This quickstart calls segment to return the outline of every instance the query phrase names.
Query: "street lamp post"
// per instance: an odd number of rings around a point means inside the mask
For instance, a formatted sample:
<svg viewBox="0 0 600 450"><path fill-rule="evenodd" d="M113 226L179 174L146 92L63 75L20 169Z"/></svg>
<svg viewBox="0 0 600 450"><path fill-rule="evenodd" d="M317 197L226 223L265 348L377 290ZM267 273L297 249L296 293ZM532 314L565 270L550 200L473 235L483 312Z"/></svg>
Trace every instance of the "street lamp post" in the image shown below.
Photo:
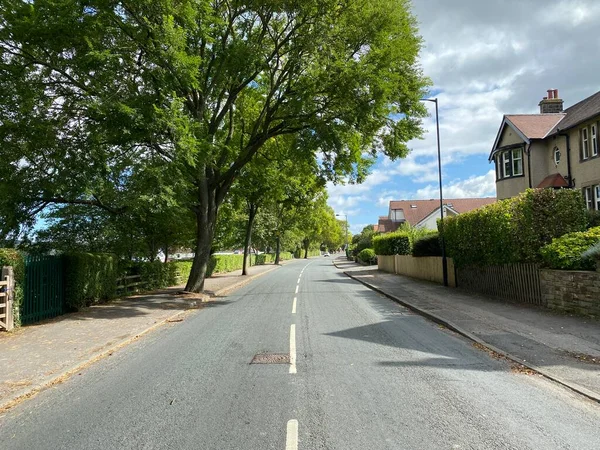
<svg viewBox="0 0 600 450"><path fill-rule="evenodd" d="M442 172L441 163L440 138L439 125L438 102L438 98L428 99L421 99L421 100L435 103L436 120L437 142L438 163L439 179L440 210L440 214L442 221L440 237L440 241L442 254L443 282L444 286L448 287L448 274L447 261L445 249L445 242L443 230L443 221L444 217L443 210Z"/></svg>
<svg viewBox="0 0 600 450"><path fill-rule="evenodd" d="M348 254L348 223L347 214L336 214L336 216L344 216L345 218L345 223L346 239L346 243L345 250L347 256Z"/></svg>

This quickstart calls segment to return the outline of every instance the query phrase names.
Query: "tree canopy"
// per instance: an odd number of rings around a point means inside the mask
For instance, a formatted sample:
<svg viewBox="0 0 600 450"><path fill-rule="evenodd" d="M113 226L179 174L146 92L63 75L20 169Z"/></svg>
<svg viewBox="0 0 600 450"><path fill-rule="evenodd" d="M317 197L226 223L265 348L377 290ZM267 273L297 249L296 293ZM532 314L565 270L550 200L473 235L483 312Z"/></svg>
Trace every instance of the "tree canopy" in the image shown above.
<svg viewBox="0 0 600 450"><path fill-rule="evenodd" d="M129 1L83 0L4 0L0 31L0 136L2 143L0 193L1 233L14 234L52 204L95 206L114 216L142 208L152 209L155 202L190 211L195 217L195 258L186 290L201 290L220 208L243 168L274 138L291 136L295 156L308 155L318 162L322 175L332 180L362 181L377 151L393 159L407 155L406 141L421 135L420 122L426 111L419 101L428 83L417 64L421 42L407 0L307 0L300 2L264 0L243 1L229 0L143 0Z"/></svg>

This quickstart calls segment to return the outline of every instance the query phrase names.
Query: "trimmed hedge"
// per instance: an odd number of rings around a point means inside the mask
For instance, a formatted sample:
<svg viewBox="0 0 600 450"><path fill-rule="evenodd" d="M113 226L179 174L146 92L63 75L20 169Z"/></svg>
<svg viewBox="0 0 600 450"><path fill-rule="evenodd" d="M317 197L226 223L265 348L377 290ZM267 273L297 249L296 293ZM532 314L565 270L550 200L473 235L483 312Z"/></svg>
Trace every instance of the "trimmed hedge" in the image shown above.
<svg viewBox="0 0 600 450"><path fill-rule="evenodd" d="M234 254L232 255L212 255L206 273L206 277L212 276L213 274L231 272L237 270L241 270L243 263L243 254Z"/></svg>
<svg viewBox="0 0 600 450"><path fill-rule="evenodd" d="M376 255L407 255L411 253L411 248L409 236L404 232L394 232L376 236L373 239L373 248Z"/></svg>
<svg viewBox="0 0 600 450"><path fill-rule="evenodd" d="M438 228L444 236L447 254L453 258L456 266L479 265L485 266L506 264L520 262L537 262L541 261L540 248L549 243L555 238L571 232L583 231L586 225L585 206L580 192L575 190L530 189L514 198L505 200L438 222Z"/></svg>
<svg viewBox="0 0 600 450"><path fill-rule="evenodd" d="M94 303L98 303L115 297L118 274L118 266L116 256L109 254L69 253L64 255L65 279L65 304L68 308L77 310Z"/></svg>
<svg viewBox="0 0 600 450"><path fill-rule="evenodd" d="M421 257L442 256L442 249L440 240L438 232L418 239L413 243L412 252L412 256L417 257Z"/></svg>
<svg viewBox="0 0 600 450"><path fill-rule="evenodd" d="M377 256L374 250L374 249L367 248L359 252L358 257L359 260L365 263L372 264L377 262Z"/></svg>
<svg viewBox="0 0 600 450"><path fill-rule="evenodd" d="M594 258L581 256L583 253L600 241L600 227L596 227L583 232L578 232L566 234L561 237L555 239L549 244L542 248L540 251L544 264L552 269L565 270L594 270L596 263Z"/></svg>
<svg viewBox="0 0 600 450"><path fill-rule="evenodd" d="M23 255L18 250L7 248L5 249L0 249L0 268L3 266L12 266L15 279L15 292L13 306L13 322L15 327L21 326L20 311L21 305L23 304L24 296L25 267Z"/></svg>

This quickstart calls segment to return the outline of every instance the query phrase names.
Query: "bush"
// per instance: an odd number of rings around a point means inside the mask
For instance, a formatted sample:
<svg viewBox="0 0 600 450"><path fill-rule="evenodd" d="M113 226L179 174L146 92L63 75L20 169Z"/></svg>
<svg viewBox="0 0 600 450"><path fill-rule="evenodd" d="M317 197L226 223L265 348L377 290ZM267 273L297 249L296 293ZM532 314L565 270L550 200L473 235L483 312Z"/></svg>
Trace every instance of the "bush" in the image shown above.
<svg viewBox="0 0 600 450"><path fill-rule="evenodd" d="M600 211L594 210L587 210L586 208L586 222L587 222L586 226L588 229L600 226Z"/></svg>
<svg viewBox="0 0 600 450"><path fill-rule="evenodd" d="M212 255L210 259L206 274L206 278L212 276L213 274L231 272L237 270L241 270L243 263L243 255L233 254L235 255Z"/></svg>
<svg viewBox="0 0 600 450"><path fill-rule="evenodd" d="M452 257L456 266L477 265L487 266L523 262L537 262L541 260L540 248L549 243L555 238L571 232L581 231L585 230L585 208L580 191L565 189L556 191L552 189L528 190L517 197L505 200L438 222L438 227L444 236L448 256Z"/></svg>
<svg viewBox="0 0 600 450"><path fill-rule="evenodd" d="M600 227L596 227L583 232L570 233L555 239L549 244L542 248L540 252L542 256L544 264L550 268L562 270L595 270L595 259L591 256L586 257L581 254L600 241Z"/></svg>
<svg viewBox="0 0 600 450"><path fill-rule="evenodd" d="M77 310L88 305L108 300L115 296L118 273L117 261L115 256L111 254L71 253L64 255L65 281L65 305L69 308Z"/></svg>
<svg viewBox="0 0 600 450"><path fill-rule="evenodd" d="M369 248L365 249L363 249L358 255L358 259L363 262L365 263L372 264L377 262L377 256L374 250Z"/></svg>
<svg viewBox="0 0 600 450"><path fill-rule="evenodd" d="M15 292L13 306L13 322L15 327L21 326L20 312L24 297L25 265L23 255L18 251L14 249L0 249L0 268L3 266L12 266L15 279Z"/></svg>
<svg viewBox="0 0 600 450"><path fill-rule="evenodd" d="M373 237L373 245L376 255L405 255L410 254L411 249L409 236L403 232L394 232Z"/></svg>
<svg viewBox="0 0 600 450"><path fill-rule="evenodd" d="M418 239L413 243L412 250L412 256L417 257L442 256L442 249L441 244L438 233L434 233Z"/></svg>

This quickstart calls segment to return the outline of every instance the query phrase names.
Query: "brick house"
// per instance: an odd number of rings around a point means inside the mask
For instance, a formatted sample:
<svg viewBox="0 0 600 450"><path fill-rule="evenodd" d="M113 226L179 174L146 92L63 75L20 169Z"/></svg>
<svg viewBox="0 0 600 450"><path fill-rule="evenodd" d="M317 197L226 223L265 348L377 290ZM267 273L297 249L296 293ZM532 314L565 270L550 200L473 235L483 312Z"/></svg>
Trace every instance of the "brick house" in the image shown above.
<svg viewBox="0 0 600 450"><path fill-rule="evenodd" d="M581 190L588 209L600 210L600 168L599 147L600 91L568 108L563 110L563 101L559 96L558 90L553 89L539 102L540 114L504 115L502 122L489 157L490 161L495 163L496 173L496 190L498 200L512 197L529 188L573 188Z"/></svg>

